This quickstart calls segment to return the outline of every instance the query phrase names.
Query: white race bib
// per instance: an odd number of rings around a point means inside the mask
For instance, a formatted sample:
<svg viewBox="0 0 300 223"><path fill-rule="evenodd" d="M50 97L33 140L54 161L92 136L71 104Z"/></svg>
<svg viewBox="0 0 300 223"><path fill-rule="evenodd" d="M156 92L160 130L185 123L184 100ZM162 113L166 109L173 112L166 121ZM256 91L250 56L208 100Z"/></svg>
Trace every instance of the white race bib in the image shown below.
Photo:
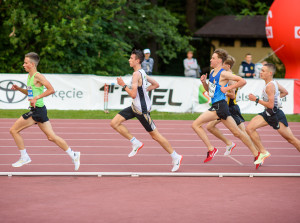
<svg viewBox="0 0 300 223"><path fill-rule="evenodd" d="M216 84L213 83L209 81L209 95L212 99L214 96L214 95L216 88Z"/></svg>

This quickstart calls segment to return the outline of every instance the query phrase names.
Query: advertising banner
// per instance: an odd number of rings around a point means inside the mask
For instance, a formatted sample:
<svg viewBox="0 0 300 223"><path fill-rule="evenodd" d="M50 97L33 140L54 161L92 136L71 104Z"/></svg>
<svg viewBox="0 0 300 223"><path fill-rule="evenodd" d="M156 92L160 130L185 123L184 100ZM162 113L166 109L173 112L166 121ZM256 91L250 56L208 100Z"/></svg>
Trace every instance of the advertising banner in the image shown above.
<svg viewBox="0 0 300 223"><path fill-rule="evenodd" d="M107 77L91 75L53 74L44 74L54 88L55 93L43 99L48 109L69 110L104 110L104 84L109 85L108 104L108 109L120 110L131 105L132 100L124 90L116 83L116 77ZM160 84L159 88L149 92L152 103L152 110L167 112L204 112L211 106L211 102L199 79L182 77L177 77L151 76ZM11 85L16 84L22 88L26 88L27 74L0 74L0 109L28 109L29 103L26 96L20 92L11 90ZM254 102L250 102L248 98L249 92L260 97L265 84L263 80L251 79L247 79L247 83L240 91L238 103L241 109L242 113L258 113L263 110L263 106L259 105L256 106ZM294 80L283 79L276 80L289 91L288 95L282 99L283 108L281 109L287 114L293 114L294 110ZM129 87L131 84L131 75L121 77Z"/></svg>

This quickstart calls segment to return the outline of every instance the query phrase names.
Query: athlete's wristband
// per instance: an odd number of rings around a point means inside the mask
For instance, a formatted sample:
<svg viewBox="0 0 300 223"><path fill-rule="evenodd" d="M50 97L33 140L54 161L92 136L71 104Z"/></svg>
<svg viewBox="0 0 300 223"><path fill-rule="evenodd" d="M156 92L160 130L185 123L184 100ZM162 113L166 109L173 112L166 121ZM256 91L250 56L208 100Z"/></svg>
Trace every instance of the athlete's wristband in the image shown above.
<svg viewBox="0 0 300 223"><path fill-rule="evenodd" d="M256 106L257 105L259 101L259 97L257 97L255 101L256 102Z"/></svg>
<svg viewBox="0 0 300 223"><path fill-rule="evenodd" d="M124 91L127 86L128 85L126 85L125 84L122 88Z"/></svg>

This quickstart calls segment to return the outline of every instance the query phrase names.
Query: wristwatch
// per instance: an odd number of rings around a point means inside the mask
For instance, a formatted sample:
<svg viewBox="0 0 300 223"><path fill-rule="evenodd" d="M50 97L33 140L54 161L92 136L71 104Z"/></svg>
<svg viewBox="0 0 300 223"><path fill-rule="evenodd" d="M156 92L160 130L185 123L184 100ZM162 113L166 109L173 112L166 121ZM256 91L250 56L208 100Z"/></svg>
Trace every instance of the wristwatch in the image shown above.
<svg viewBox="0 0 300 223"><path fill-rule="evenodd" d="M122 88L124 91L127 86L128 85L126 85L125 84Z"/></svg>
<svg viewBox="0 0 300 223"><path fill-rule="evenodd" d="M259 97L257 97L255 101L256 102L256 106L257 105L259 101Z"/></svg>

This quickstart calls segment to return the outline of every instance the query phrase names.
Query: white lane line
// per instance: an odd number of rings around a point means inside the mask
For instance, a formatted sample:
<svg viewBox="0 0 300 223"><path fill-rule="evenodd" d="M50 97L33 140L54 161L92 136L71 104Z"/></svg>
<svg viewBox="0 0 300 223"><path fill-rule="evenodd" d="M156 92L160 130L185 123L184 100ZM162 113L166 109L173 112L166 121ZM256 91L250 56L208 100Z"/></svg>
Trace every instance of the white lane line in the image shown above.
<svg viewBox="0 0 300 223"><path fill-rule="evenodd" d="M119 148L121 149L126 148L130 148L130 145L126 146L104 145L99 145L95 146L91 145L85 146L84 145L80 146L75 145L71 145L72 148L100 148L109 149L114 148L112 149ZM207 149L207 147L201 146L173 146L174 149L199 149L199 151ZM55 145L43 146L30 145L26 145L27 148L57 148L59 147ZM296 150L294 147L287 148L287 147L284 148L280 147L276 147L278 148L272 147L274 148L268 148L268 150ZM0 150L2 148L16 148L16 145L12 146L6 145L8 146L0 146ZM157 146L148 146L146 148L156 149L160 149L163 147ZM246 147L239 147L239 150L250 150ZM231 155L234 156L236 155Z"/></svg>
<svg viewBox="0 0 300 223"><path fill-rule="evenodd" d="M117 141L126 141L126 140L121 138L117 139L112 139L108 138L104 139L98 138L99 139L91 138L93 139L75 138L64 138L64 140L73 141ZM167 140L174 142L174 141L179 142L202 142L201 139L170 139L170 138ZM37 138L29 138L27 137L23 139L27 141L49 141L45 138L41 139ZM272 142L275 143L279 143L286 142L286 143L288 142L284 140L280 141L268 140L264 140L264 143ZM14 139L10 139L0 139L0 141L14 141ZM212 139L211 142L220 142L220 140L218 139ZM153 139L143 139L140 141L153 141Z"/></svg>
<svg viewBox="0 0 300 223"><path fill-rule="evenodd" d="M139 163L131 164L126 164L122 163L118 164L84 164L84 163L80 165L83 166L170 166L173 164L144 164L146 163L138 164ZM198 164L181 164L181 166L220 166L237 167L236 165L230 164L200 164L196 163ZM74 166L74 164L57 163L49 164L35 164L29 163L31 164L26 164L26 166L58 166L56 165L63 166ZM300 167L300 165L267 165L265 164L262 166L267 167ZM11 164L0 164L0 166L11 166ZM254 165L243 165L243 167L251 167Z"/></svg>
<svg viewBox="0 0 300 223"><path fill-rule="evenodd" d="M237 163L241 166L244 166L244 164L239 161L231 156L229 155L228 157Z"/></svg>
<svg viewBox="0 0 300 223"><path fill-rule="evenodd" d="M120 135L116 132L74 132L62 132L56 131L55 133L59 135L114 135L118 136ZM191 133L169 132L162 132L164 136L165 135L173 135L192 136L193 138L193 135L191 135L192 131ZM26 131L22 132L22 134L39 135L43 136L46 134L43 134L38 128L38 131ZM261 137L280 137L280 135L268 134L260 134ZM146 133L144 132L138 132L130 131L135 135L146 135ZM0 132L0 134L5 134L11 137L11 136L8 131L4 131L6 132ZM233 136L233 134L223 134L229 136ZM300 135L294 134L296 137ZM283 139L282 141L285 142L287 141ZM208 136L211 136L211 134L208 134Z"/></svg>
<svg viewBox="0 0 300 223"><path fill-rule="evenodd" d="M125 156L129 155L127 153L121 154L115 153L117 154L113 154L93 153L83 153L82 151L81 155L84 156ZM243 166L244 164L235 159L234 157L254 157L251 155L229 155L231 156L216 155L216 157L228 157ZM33 153L29 153L31 157L32 156L66 156L68 155L64 153L60 154L51 154ZM158 157L168 157L171 155L167 154L138 154L139 157L146 156L153 157L151 156ZM300 158L300 154L299 156L295 155L272 155L272 157L281 158ZM181 154L185 157L206 157L206 155L192 154ZM20 153L16 153L12 154L0 154L0 156L11 156L20 155Z"/></svg>

